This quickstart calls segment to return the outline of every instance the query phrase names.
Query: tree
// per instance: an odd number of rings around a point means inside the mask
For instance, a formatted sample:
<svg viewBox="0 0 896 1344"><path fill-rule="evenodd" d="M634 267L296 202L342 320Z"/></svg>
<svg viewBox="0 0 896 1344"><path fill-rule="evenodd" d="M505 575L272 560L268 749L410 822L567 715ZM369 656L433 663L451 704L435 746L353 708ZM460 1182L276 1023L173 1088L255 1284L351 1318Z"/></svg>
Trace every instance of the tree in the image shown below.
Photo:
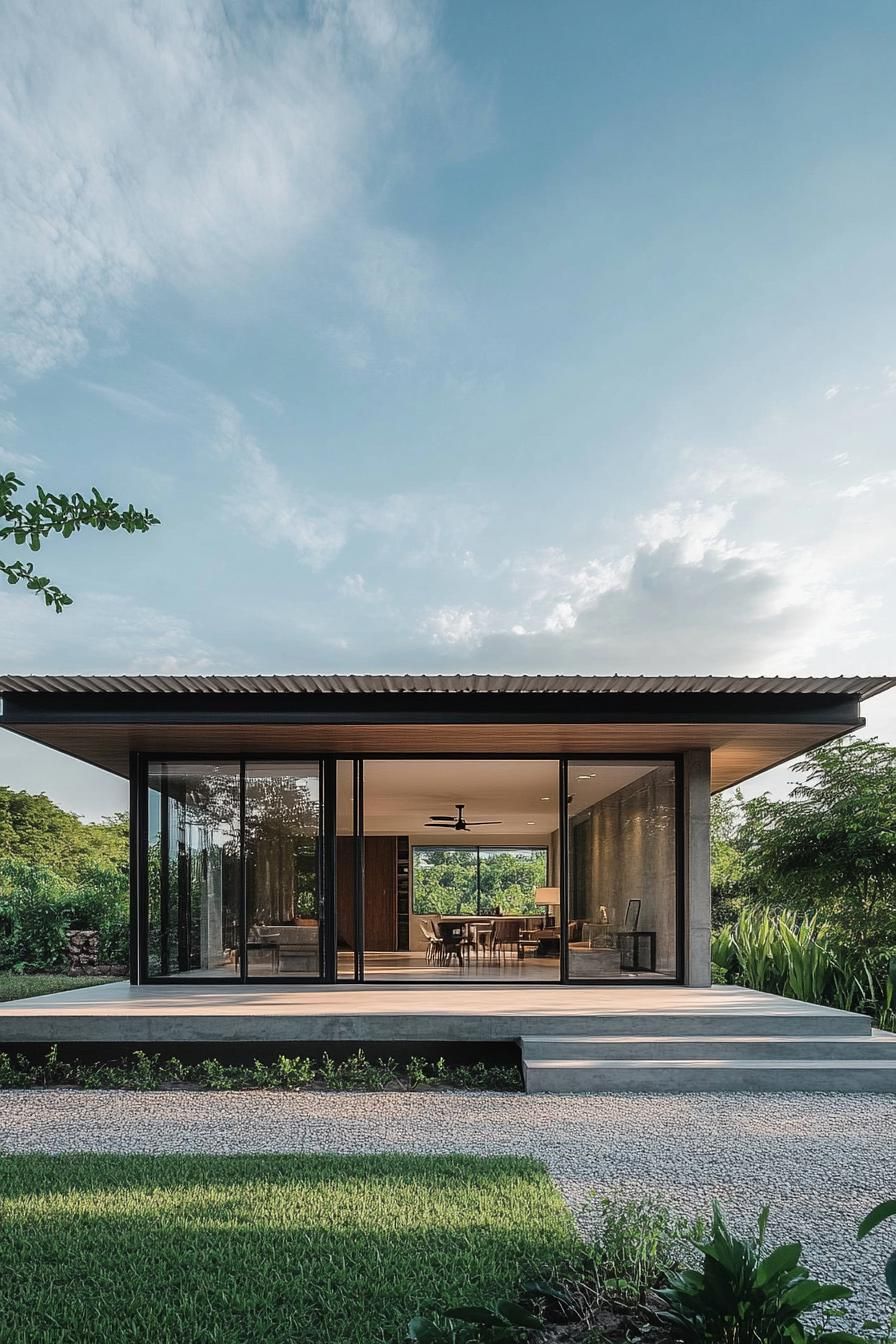
<svg viewBox="0 0 896 1344"><path fill-rule="evenodd" d="M745 860L740 835L744 820L745 804L739 789L733 796L714 795L711 800L710 817L710 852L713 925L717 927L734 919L744 894L745 878Z"/></svg>
<svg viewBox="0 0 896 1344"><path fill-rule="evenodd" d="M737 843L743 850L748 898L803 913L818 912L837 929L847 944L855 949L896 947L896 748L872 739L848 739L809 752L793 769L802 777L786 801L774 801L767 794L746 804Z"/></svg>
<svg viewBox="0 0 896 1344"><path fill-rule="evenodd" d="M24 503L17 502L15 496L24 483L11 472L0 476L0 543L6 541L18 546L28 546L33 553L39 550L43 541L54 534L67 538L85 526L99 531L120 529L128 533L146 532L160 521L147 510L140 512L130 505L123 509L110 497L106 499L95 486L88 498L78 493L72 495L54 494L37 485L35 498ZM0 571L11 585L23 583L59 613L73 600L48 579L36 573L32 562L0 559Z"/></svg>
<svg viewBox="0 0 896 1344"><path fill-rule="evenodd" d="M124 869L128 861L128 822L125 814L118 814L102 823L90 824L82 822L79 817L60 808L44 794L37 795L0 786L0 858L15 859L37 867L47 868L62 877L72 881L90 866Z"/></svg>

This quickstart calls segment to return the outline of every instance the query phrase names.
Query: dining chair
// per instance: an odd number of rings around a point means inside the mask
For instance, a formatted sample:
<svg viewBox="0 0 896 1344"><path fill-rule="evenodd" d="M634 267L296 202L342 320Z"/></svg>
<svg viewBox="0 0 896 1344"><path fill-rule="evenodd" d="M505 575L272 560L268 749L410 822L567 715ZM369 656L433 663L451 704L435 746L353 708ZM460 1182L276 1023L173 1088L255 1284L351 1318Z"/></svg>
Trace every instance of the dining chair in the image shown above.
<svg viewBox="0 0 896 1344"><path fill-rule="evenodd" d="M490 955L493 936L494 920L489 919L470 923L469 928L469 939L470 945L478 963L480 950L486 958Z"/></svg>
<svg viewBox="0 0 896 1344"><path fill-rule="evenodd" d="M438 926L438 933L442 940L443 950L443 959L444 963L450 963L452 957L456 957L459 965L462 969L464 962L464 954L469 950L469 941L467 937L465 923L447 920L440 920Z"/></svg>
<svg viewBox="0 0 896 1344"><path fill-rule="evenodd" d="M434 964L442 959L442 950L443 946L442 939L430 928L424 923L420 921L420 928L427 941L426 958L426 964Z"/></svg>
<svg viewBox="0 0 896 1344"><path fill-rule="evenodd" d="M495 920L495 931L492 945L496 957L506 957L507 948L513 948L520 956L520 934L523 921L519 918L500 918Z"/></svg>

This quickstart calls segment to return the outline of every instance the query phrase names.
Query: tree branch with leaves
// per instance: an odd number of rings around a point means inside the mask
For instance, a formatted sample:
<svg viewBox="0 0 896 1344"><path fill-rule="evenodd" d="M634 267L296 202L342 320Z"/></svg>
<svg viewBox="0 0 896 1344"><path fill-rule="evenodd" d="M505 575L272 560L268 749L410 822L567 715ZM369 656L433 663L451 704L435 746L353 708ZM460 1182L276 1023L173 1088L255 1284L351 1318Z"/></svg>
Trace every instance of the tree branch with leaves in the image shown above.
<svg viewBox="0 0 896 1344"><path fill-rule="evenodd" d="M130 534L146 532L160 521L148 510L139 511L130 505L123 509L112 497L104 497L95 486L88 497L81 494L54 494L37 485L34 498L22 503L15 497L25 483L11 472L0 476L0 541L28 547L32 552L39 551L43 542L51 536L58 535L67 539L83 528L114 531L121 530ZM59 614L73 600L48 578L38 574L33 563L22 560L6 560L0 557L0 572L11 586L22 582Z"/></svg>

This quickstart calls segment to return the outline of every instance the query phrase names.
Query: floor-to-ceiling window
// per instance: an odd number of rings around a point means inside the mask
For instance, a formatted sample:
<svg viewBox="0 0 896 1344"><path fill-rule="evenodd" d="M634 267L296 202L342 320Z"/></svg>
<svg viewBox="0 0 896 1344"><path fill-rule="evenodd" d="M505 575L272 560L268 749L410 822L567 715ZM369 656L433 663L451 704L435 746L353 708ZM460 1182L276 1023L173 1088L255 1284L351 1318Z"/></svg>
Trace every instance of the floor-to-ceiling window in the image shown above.
<svg viewBox="0 0 896 1344"><path fill-rule="evenodd" d="M569 893L568 949L570 979L674 979L677 973L677 918L678 873L676 827L676 772L672 762L605 761L570 761L568 769L568 815Z"/></svg>
<svg viewBox="0 0 896 1344"><path fill-rule="evenodd" d="M538 893L547 887L549 852L548 847L488 846L469 845L465 847L414 845L412 851L413 914L422 915L434 912L449 915L537 916L545 913L539 904Z"/></svg>
<svg viewBox="0 0 896 1344"><path fill-rule="evenodd" d="M340 760L330 763L333 860L322 837L323 777L321 762L243 760L147 761L145 884L146 969L150 978L186 978L319 980L326 964L340 980L558 980L565 961L569 981L673 980L679 972L681 868L676 766L672 760L435 758ZM332 889L332 908L323 908L321 892ZM561 883L566 873L567 923Z"/></svg>
<svg viewBox="0 0 896 1344"><path fill-rule="evenodd" d="M448 981L477 978L483 981L558 981L560 969L559 885L560 837L559 761L555 759L413 758L363 761L364 980Z"/></svg>
<svg viewBox="0 0 896 1344"><path fill-rule="evenodd" d="M241 900L240 773L238 762L151 762L148 771L148 844L147 867L148 915L148 970L152 976L237 975Z"/></svg>
<svg viewBox="0 0 896 1344"><path fill-rule="evenodd" d="M319 872L320 810L320 775L317 763L247 763L245 769L245 865L248 975L319 978L321 965Z"/></svg>
<svg viewBox="0 0 896 1344"><path fill-rule="evenodd" d="M148 762L146 883L147 901L147 970L150 977L235 978L278 977L318 979L321 973L320 844L320 770L318 762L154 761Z"/></svg>

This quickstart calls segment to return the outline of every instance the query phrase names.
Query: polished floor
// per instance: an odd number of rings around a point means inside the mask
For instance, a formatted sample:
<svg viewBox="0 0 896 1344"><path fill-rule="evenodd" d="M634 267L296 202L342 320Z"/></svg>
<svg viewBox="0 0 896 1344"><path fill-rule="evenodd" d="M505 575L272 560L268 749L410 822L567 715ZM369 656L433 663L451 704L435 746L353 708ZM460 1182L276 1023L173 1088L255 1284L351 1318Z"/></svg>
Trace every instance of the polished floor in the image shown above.
<svg viewBox="0 0 896 1344"><path fill-rule="evenodd" d="M498 959L472 956L461 965L455 960L445 964L428 962L424 952L368 952L364 955L364 976L367 981L421 982L446 983L461 981L507 983L555 983L560 980L559 958L509 955ZM355 960L350 952L339 952L339 978L351 979Z"/></svg>

